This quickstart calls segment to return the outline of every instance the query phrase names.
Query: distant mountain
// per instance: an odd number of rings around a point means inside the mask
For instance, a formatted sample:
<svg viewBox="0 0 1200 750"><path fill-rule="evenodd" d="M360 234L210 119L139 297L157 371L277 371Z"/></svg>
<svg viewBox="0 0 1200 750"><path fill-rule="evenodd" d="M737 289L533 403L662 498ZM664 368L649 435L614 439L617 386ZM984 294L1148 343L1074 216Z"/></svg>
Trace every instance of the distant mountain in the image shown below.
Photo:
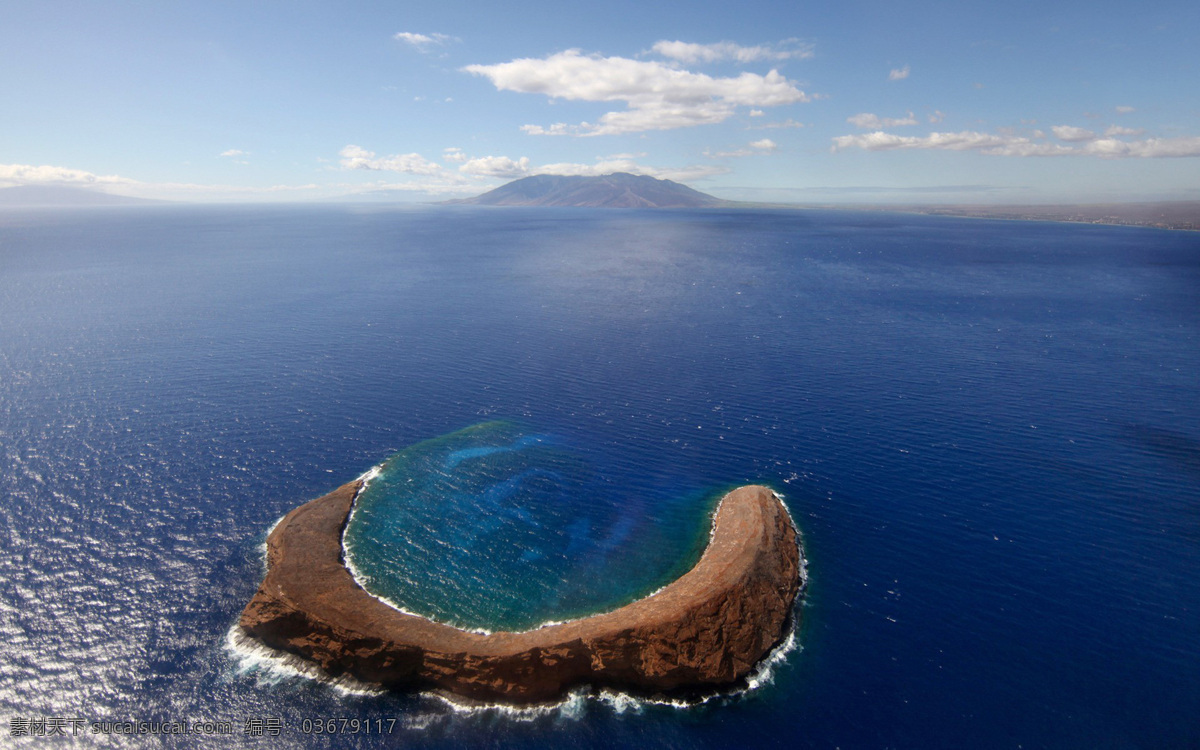
<svg viewBox="0 0 1200 750"><path fill-rule="evenodd" d="M126 205L148 205L166 203L161 201L108 194L94 189L80 188L57 185L23 185L9 188L0 188L0 208L71 207L107 206Z"/></svg>
<svg viewBox="0 0 1200 750"><path fill-rule="evenodd" d="M615 173L601 176L572 176L538 175L520 179L473 198L450 201L446 203L503 206L540 206L652 208L707 207L729 205L727 201L722 200L669 180L623 173Z"/></svg>

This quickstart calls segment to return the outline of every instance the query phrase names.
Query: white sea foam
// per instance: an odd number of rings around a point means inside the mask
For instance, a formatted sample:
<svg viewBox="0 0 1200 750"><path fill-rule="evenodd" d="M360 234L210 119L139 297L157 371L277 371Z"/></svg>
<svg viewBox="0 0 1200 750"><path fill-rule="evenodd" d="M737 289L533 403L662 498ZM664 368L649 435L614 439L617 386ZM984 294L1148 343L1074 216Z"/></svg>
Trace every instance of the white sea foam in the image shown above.
<svg viewBox="0 0 1200 750"><path fill-rule="evenodd" d="M260 558L262 562L262 574L265 575L267 567L267 558L268 550L267 546L268 540L271 534L285 518L287 514L283 514L274 521L263 536L259 546Z"/></svg>
<svg viewBox="0 0 1200 750"><path fill-rule="evenodd" d="M496 716L515 721L527 722L550 717L559 717L573 719L582 718L586 701L590 697L586 689L578 688L571 691L559 701L528 706L516 706L508 704L464 701L450 694L438 692L426 692L421 695L437 702L452 714L464 716Z"/></svg>
<svg viewBox="0 0 1200 750"><path fill-rule="evenodd" d="M383 463L370 468L369 470L358 477L355 481L361 481L363 485L359 492L365 489L370 482L383 474L383 469L382 471Z"/></svg>
<svg viewBox="0 0 1200 750"><path fill-rule="evenodd" d="M771 489L772 494L780 502L792 525L796 532L799 550L798 569L798 575L800 582L798 596L802 597L807 587L808 577L807 559L804 553L803 544L803 540L800 528L796 523L786 503L784 496L776 490Z"/></svg>
<svg viewBox="0 0 1200 750"><path fill-rule="evenodd" d="M378 695L387 692L383 687L346 676L333 677L304 657L273 649L247 634L235 623L228 631L223 645L234 664L235 673L252 676L259 683L271 686L293 679L307 679L325 684L344 694L365 696Z"/></svg>

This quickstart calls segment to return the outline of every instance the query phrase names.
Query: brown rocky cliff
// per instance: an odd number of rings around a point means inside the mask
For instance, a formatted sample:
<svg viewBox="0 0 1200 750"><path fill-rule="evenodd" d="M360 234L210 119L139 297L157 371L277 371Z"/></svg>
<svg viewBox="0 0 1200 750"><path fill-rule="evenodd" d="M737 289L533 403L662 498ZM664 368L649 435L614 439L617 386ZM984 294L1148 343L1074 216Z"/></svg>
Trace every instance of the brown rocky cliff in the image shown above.
<svg viewBox="0 0 1200 750"><path fill-rule="evenodd" d="M435 687L474 699L526 703L550 700L579 684L604 685L656 692L727 684L741 678L782 638L799 585L799 555L795 531L783 504L764 486L743 486L725 496L717 510L709 545L694 568L655 594L607 613L520 633L476 634L398 611L368 594L354 581L342 558L341 535L361 483L353 482L290 512L268 537L268 574L240 618L241 628L265 644L309 658L333 675L347 674L395 688Z"/></svg>

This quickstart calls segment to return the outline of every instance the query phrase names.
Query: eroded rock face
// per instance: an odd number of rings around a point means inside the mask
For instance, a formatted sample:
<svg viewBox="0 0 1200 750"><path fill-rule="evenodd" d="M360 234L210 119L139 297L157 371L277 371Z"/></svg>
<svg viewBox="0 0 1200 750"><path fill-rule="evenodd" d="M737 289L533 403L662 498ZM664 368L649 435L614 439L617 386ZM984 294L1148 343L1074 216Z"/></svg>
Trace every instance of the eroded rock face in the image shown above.
<svg viewBox="0 0 1200 750"><path fill-rule="evenodd" d="M242 614L240 627L267 645L304 656L335 676L345 674L393 688L439 688L476 700L530 703L552 700L580 683L664 692L732 683L744 675L782 638L799 586L799 554L794 527L782 504L767 487L743 486L725 496L716 513L709 545L694 568L653 595L607 613L526 632L477 634L400 612L371 596L356 583L343 562L342 533L361 483L355 481L291 511L268 537L268 574Z"/></svg>

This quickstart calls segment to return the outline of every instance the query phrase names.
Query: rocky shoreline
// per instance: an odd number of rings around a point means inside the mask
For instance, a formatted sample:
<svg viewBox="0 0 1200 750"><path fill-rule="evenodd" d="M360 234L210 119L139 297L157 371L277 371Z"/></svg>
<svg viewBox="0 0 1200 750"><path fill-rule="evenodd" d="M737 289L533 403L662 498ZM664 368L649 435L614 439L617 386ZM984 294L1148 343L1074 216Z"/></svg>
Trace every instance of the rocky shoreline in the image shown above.
<svg viewBox="0 0 1200 750"><path fill-rule="evenodd" d="M553 700L577 685L610 686L659 694L730 684L745 676L784 635L799 587L799 548L790 516L772 491L763 486L743 486L726 495L716 511L710 542L695 567L656 593L607 613L524 632L483 634L466 631L396 610L364 591L353 578L343 560L342 533L362 483L357 480L291 511L268 536L268 574L240 617L242 631L269 646L307 657L331 675L346 675L395 689L434 688L476 700L527 704Z"/></svg>

